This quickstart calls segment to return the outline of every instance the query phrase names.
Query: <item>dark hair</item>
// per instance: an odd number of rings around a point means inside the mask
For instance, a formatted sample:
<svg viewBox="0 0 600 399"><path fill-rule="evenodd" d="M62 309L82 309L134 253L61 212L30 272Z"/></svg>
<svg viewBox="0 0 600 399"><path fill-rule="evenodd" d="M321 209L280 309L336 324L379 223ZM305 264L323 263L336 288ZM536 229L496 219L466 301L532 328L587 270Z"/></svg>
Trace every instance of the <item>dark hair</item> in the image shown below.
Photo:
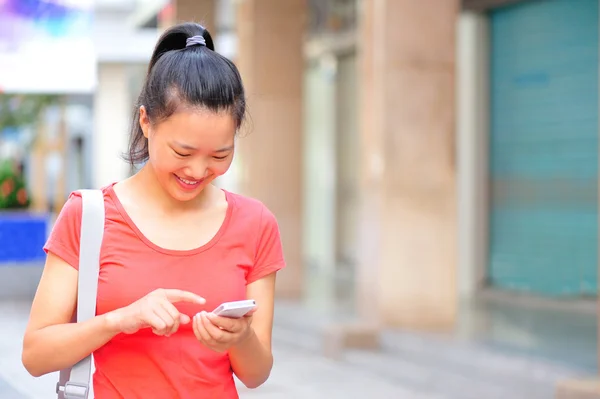
<svg viewBox="0 0 600 399"><path fill-rule="evenodd" d="M165 31L156 44L148 69L146 78L135 108L132 124L129 148L126 158L133 165L145 162L148 158L148 143L144 136L139 122L140 106L144 106L151 123L157 123L169 117L182 106L204 109L216 112L226 111L231 113L239 130L246 112L245 94L239 71L231 61L214 51L214 45L210 33L200 24L187 22L177 25ZM187 39L196 36L203 36L206 45L197 44L186 47Z"/></svg>

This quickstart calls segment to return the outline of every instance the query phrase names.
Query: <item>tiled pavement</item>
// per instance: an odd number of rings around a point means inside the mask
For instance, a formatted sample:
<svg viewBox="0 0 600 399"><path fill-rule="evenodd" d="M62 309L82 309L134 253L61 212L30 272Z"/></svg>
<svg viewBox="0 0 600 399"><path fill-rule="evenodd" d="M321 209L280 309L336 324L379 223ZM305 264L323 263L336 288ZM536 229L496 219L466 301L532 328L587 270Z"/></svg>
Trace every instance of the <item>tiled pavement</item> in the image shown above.
<svg viewBox="0 0 600 399"><path fill-rule="evenodd" d="M583 373L574 369L530 358L513 355L469 342L429 335L394 332L386 332L383 336L384 350L380 352L360 351L347 351L341 360L331 360L321 356L319 330L326 320L307 312L295 305L283 303L278 305L274 339L275 366L270 380L256 391L240 387L240 398L290 398L330 399L374 397L384 399L506 399L549 399L553 397L555 383L560 379ZM56 376L50 375L37 379L29 376L20 364L21 339L27 317L28 303L2 302L0 308L0 399L52 399Z"/></svg>

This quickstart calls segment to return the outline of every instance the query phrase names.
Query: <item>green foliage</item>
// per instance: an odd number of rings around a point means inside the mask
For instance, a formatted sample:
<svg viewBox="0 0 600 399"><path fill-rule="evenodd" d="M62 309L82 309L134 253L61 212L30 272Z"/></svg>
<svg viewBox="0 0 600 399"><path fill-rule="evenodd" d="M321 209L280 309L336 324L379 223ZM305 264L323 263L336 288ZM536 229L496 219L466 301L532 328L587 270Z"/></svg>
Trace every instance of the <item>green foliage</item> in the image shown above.
<svg viewBox="0 0 600 399"><path fill-rule="evenodd" d="M24 180L22 175L16 166L14 162L7 160L0 162L0 209L4 209L27 208L30 204L30 198L26 188Z"/></svg>
<svg viewBox="0 0 600 399"><path fill-rule="evenodd" d="M39 119L41 113L47 106L57 102L59 96L51 95L15 94L0 94L0 134L3 129L10 127L15 128L23 127L35 124Z"/></svg>

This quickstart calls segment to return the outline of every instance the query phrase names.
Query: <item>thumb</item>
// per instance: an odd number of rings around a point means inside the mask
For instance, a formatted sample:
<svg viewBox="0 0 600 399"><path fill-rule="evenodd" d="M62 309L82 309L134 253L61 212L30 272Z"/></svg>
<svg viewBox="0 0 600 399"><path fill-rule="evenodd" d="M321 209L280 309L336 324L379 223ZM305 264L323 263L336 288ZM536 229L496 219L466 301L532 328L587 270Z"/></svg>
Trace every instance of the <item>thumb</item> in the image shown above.
<svg viewBox="0 0 600 399"><path fill-rule="evenodd" d="M247 313L246 313L245 317L249 317L253 315L257 310L258 307L255 307L255 308L251 310Z"/></svg>
<svg viewBox="0 0 600 399"><path fill-rule="evenodd" d="M180 314L180 324L188 324L191 320L189 316L184 314Z"/></svg>

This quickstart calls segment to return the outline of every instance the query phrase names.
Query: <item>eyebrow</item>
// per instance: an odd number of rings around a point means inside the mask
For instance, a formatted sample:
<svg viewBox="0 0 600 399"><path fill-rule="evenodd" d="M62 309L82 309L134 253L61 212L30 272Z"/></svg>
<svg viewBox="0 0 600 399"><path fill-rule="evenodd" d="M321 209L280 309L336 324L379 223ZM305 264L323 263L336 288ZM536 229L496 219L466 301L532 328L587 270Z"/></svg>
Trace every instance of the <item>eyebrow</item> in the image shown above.
<svg viewBox="0 0 600 399"><path fill-rule="evenodd" d="M224 147L215 151L217 153L221 153L225 152L230 151L235 147L233 145L231 146Z"/></svg>
<svg viewBox="0 0 600 399"><path fill-rule="evenodd" d="M187 144L182 143L178 142L173 142L176 146L186 150L194 151L198 149L194 147ZM217 153L221 153L229 151L233 149L235 147L233 145L225 147L224 147L213 152Z"/></svg>

